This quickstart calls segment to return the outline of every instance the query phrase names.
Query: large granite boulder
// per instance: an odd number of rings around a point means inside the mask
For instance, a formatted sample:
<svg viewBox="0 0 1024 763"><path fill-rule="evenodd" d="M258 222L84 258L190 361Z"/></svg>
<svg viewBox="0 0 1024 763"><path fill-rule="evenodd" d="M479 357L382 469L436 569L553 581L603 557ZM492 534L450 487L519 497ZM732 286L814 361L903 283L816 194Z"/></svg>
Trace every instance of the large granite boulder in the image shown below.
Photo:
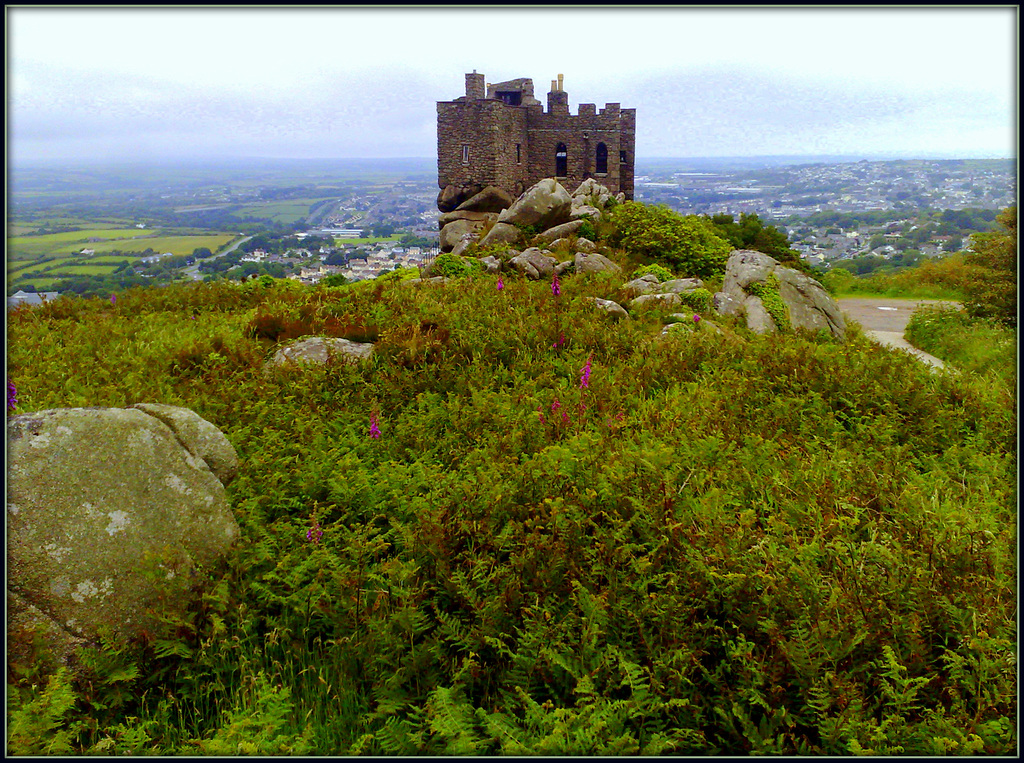
<svg viewBox="0 0 1024 763"><path fill-rule="evenodd" d="M493 226L479 241L479 246L483 248L498 245L518 246L523 242L524 236L521 230L513 225L505 223L496 222Z"/></svg>
<svg viewBox="0 0 1024 763"><path fill-rule="evenodd" d="M511 195L502 189L492 186L487 186L481 191L459 205L456 210L463 211L498 213L511 206L515 200Z"/></svg>
<svg viewBox="0 0 1024 763"><path fill-rule="evenodd" d="M440 248L442 252L452 252L458 244L465 240L478 238L480 231L485 227L486 222L482 220L453 219L441 229L439 236Z"/></svg>
<svg viewBox="0 0 1024 763"><path fill-rule="evenodd" d="M786 267L767 254L750 250L737 250L732 253L727 261L722 290L714 296L714 306L719 315L744 314L748 328L756 333L770 333L780 329L779 322L788 323L792 328L813 331L825 330L838 340L845 340L845 321L837 304L818 281L791 268ZM772 315L773 311L785 314Z"/></svg>
<svg viewBox="0 0 1024 763"><path fill-rule="evenodd" d="M583 224L583 220L575 220L555 226L544 231L537 235L534 239L534 243L540 246L551 246L554 241L558 239L568 237L575 234Z"/></svg>
<svg viewBox="0 0 1024 763"><path fill-rule="evenodd" d="M453 211L462 204L484 190L484 187L478 184L456 185L450 184L441 189L437 197L437 207L442 212L449 212Z"/></svg>
<svg viewBox="0 0 1024 763"><path fill-rule="evenodd" d="M577 274L595 273L609 271L619 273L622 269L618 264L603 255L595 253L576 252L574 259L574 269Z"/></svg>
<svg viewBox="0 0 1024 763"><path fill-rule="evenodd" d="M512 206L502 212L497 222L520 226L533 226L542 231L569 221L572 204L572 198L562 185L551 177L540 181L523 193Z"/></svg>
<svg viewBox="0 0 1024 763"><path fill-rule="evenodd" d="M332 361L354 364L367 360L373 355L375 344L356 342L341 338L312 336L299 338L288 343L279 349L268 363L269 366L279 366L288 364L305 363L322 365Z"/></svg>
<svg viewBox="0 0 1024 763"><path fill-rule="evenodd" d="M509 265L516 271L532 280L538 280L551 277L558 263L557 259L535 247L526 250L509 261Z"/></svg>
<svg viewBox="0 0 1024 763"><path fill-rule="evenodd" d="M75 667L74 648L96 643L102 634L130 641L162 633L161 615L186 616L188 605L197 597L203 569L211 569L240 535L226 497L225 486L238 471L234 448L215 426L186 408L143 403L129 408L83 408L44 410L8 418L7 591L8 665L22 664L31 658L33 640L39 636L59 663Z"/></svg>
<svg viewBox="0 0 1024 763"><path fill-rule="evenodd" d="M457 220L466 220L471 222L488 223L497 219L497 213L496 213L456 210L451 212L442 214L438 216L438 226L439 230L443 230L448 224Z"/></svg>

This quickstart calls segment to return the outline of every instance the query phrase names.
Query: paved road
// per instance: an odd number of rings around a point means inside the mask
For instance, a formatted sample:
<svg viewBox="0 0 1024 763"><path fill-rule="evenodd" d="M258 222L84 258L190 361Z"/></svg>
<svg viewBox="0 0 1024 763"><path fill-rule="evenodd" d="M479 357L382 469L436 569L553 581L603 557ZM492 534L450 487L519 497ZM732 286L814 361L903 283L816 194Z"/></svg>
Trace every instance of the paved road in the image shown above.
<svg viewBox="0 0 1024 763"><path fill-rule="evenodd" d="M204 262L221 257L233 251L241 245L252 238L252 236L248 236L237 241L224 251L202 261ZM200 262L187 267L182 271L185 275L197 281L203 278L202 274L198 270Z"/></svg>
<svg viewBox="0 0 1024 763"><path fill-rule="evenodd" d="M836 300L845 317L860 324L868 337L879 343L909 352L930 365L941 368L944 364L941 360L910 345L904 338L903 333L910 318L916 308L923 305L934 305L939 304L952 306L957 303L939 300L875 298L841 298Z"/></svg>

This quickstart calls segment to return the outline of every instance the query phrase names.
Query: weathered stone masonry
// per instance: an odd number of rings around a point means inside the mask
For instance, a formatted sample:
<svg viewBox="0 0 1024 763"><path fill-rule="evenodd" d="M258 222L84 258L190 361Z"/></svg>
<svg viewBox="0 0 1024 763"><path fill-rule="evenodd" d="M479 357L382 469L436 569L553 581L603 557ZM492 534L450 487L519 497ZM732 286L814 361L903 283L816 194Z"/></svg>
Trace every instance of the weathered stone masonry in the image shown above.
<svg viewBox="0 0 1024 763"><path fill-rule="evenodd" d="M522 78L485 86L484 74L466 73L466 94L454 100L438 102L438 208L447 213L487 186L497 186L515 197L540 180L554 176L571 193L583 181L591 176L615 194L624 193L627 199L633 199L636 109L622 109L618 103L609 103L598 112L595 104L580 104L578 116L571 114L560 74L547 95L547 110L534 96L532 79Z"/></svg>

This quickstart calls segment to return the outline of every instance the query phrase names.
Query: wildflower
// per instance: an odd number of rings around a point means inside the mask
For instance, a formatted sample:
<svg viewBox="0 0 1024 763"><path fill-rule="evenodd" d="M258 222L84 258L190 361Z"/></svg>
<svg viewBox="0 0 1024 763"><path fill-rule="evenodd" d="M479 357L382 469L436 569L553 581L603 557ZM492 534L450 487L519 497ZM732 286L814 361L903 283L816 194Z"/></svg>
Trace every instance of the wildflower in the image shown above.
<svg viewBox="0 0 1024 763"><path fill-rule="evenodd" d="M542 412L542 406L538 406L537 410L540 423L542 424L546 423L546 421Z"/></svg>
<svg viewBox="0 0 1024 763"><path fill-rule="evenodd" d="M307 532L307 540L315 544L318 544L323 534L323 531L316 519L314 517L312 527Z"/></svg>
<svg viewBox="0 0 1024 763"><path fill-rule="evenodd" d="M589 379L591 371L591 357L589 357L585 365L581 370L582 375L581 378L580 389L587 389L589 386Z"/></svg>
<svg viewBox="0 0 1024 763"><path fill-rule="evenodd" d="M556 272L553 276L552 285L551 287L553 295L557 297L560 293L560 283Z"/></svg>
<svg viewBox="0 0 1024 763"><path fill-rule="evenodd" d="M497 282L497 290L501 292L504 288L504 284L502 279L500 275Z"/></svg>
<svg viewBox="0 0 1024 763"><path fill-rule="evenodd" d="M7 391L7 407L9 411L15 410L18 404L17 396L17 390L15 385L12 381L8 380Z"/></svg>
<svg viewBox="0 0 1024 763"><path fill-rule="evenodd" d="M556 397L551 404L551 408L552 412L554 412L561 408L561 403Z"/></svg>
<svg viewBox="0 0 1024 763"><path fill-rule="evenodd" d="M115 294L111 294L110 299L112 305L116 305L116 296Z"/></svg>
<svg viewBox="0 0 1024 763"><path fill-rule="evenodd" d="M562 419L565 424L569 423L569 417L568 417L566 412L564 410L562 413Z"/></svg>
<svg viewBox="0 0 1024 763"><path fill-rule="evenodd" d="M564 332L560 332L559 336L556 340L552 345L552 349L558 349L563 346L566 342Z"/></svg>
<svg viewBox="0 0 1024 763"><path fill-rule="evenodd" d="M693 318L695 325L699 323L700 319L700 316L694 313Z"/></svg>
<svg viewBox="0 0 1024 763"><path fill-rule="evenodd" d="M376 414L372 414L371 417L370 436L374 439L378 439L381 437L381 433L378 427L378 420Z"/></svg>

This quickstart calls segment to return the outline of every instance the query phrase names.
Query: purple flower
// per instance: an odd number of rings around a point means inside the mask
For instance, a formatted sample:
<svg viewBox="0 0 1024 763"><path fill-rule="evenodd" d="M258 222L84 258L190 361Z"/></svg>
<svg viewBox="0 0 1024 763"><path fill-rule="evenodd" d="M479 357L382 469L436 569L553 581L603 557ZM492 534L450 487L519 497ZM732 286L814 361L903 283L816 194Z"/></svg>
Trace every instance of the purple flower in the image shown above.
<svg viewBox="0 0 1024 763"><path fill-rule="evenodd" d="M372 414L371 417L370 436L374 439L378 439L381 437L381 433L378 427L378 420L376 414Z"/></svg>
<svg viewBox="0 0 1024 763"><path fill-rule="evenodd" d="M12 381L8 380L7 391L7 407L9 411L14 411L18 405L17 394L17 390L15 385Z"/></svg>
<svg viewBox="0 0 1024 763"><path fill-rule="evenodd" d="M556 397L551 404L551 408L552 412L554 412L561 408L561 403Z"/></svg>
<svg viewBox="0 0 1024 763"><path fill-rule="evenodd" d="M116 303L116 295L112 294L111 293L110 300L112 305L115 305Z"/></svg>
<svg viewBox="0 0 1024 763"><path fill-rule="evenodd" d="M315 544L318 544L323 535L323 531L316 519L314 517L312 527L307 532L307 540Z"/></svg>
<svg viewBox="0 0 1024 763"><path fill-rule="evenodd" d="M559 336L556 340L552 345L552 349L558 349L564 345L566 341L564 334L564 332L560 332Z"/></svg>
<svg viewBox="0 0 1024 763"><path fill-rule="evenodd" d="M582 375L581 378L580 389L585 389L589 387L589 379L591 371L591 357L589 357L585 365L581 370Z"/></svg>
<svg viewBox="0 0 1024 763"><path fill-rule="evenodd" d="M560 283L556 272L553 276L552 285L551 287L553 295L557 297L560 293Z"/></svg>
<svg viewBox="0 0 1024 763"><path fill-rule="evenodd" d="M540 423L542 424L546 423L545 420L544 416L542 412L542 406L538 406L537 410Z"/></svg>
<svg viewBox="0 0 1024 763"><path fill-rule="evenodd" d="M500 291L504 289L504 284L502 279L500 275L499 278L497 282L497 290Z"/></svg>
<svg viewBox="0 0 1024 763"><path fill-rule="evenodd" d="M694 314L693 319L696 325L697 324L698 324L700 320L700 316L696 314Z"/></svg>

